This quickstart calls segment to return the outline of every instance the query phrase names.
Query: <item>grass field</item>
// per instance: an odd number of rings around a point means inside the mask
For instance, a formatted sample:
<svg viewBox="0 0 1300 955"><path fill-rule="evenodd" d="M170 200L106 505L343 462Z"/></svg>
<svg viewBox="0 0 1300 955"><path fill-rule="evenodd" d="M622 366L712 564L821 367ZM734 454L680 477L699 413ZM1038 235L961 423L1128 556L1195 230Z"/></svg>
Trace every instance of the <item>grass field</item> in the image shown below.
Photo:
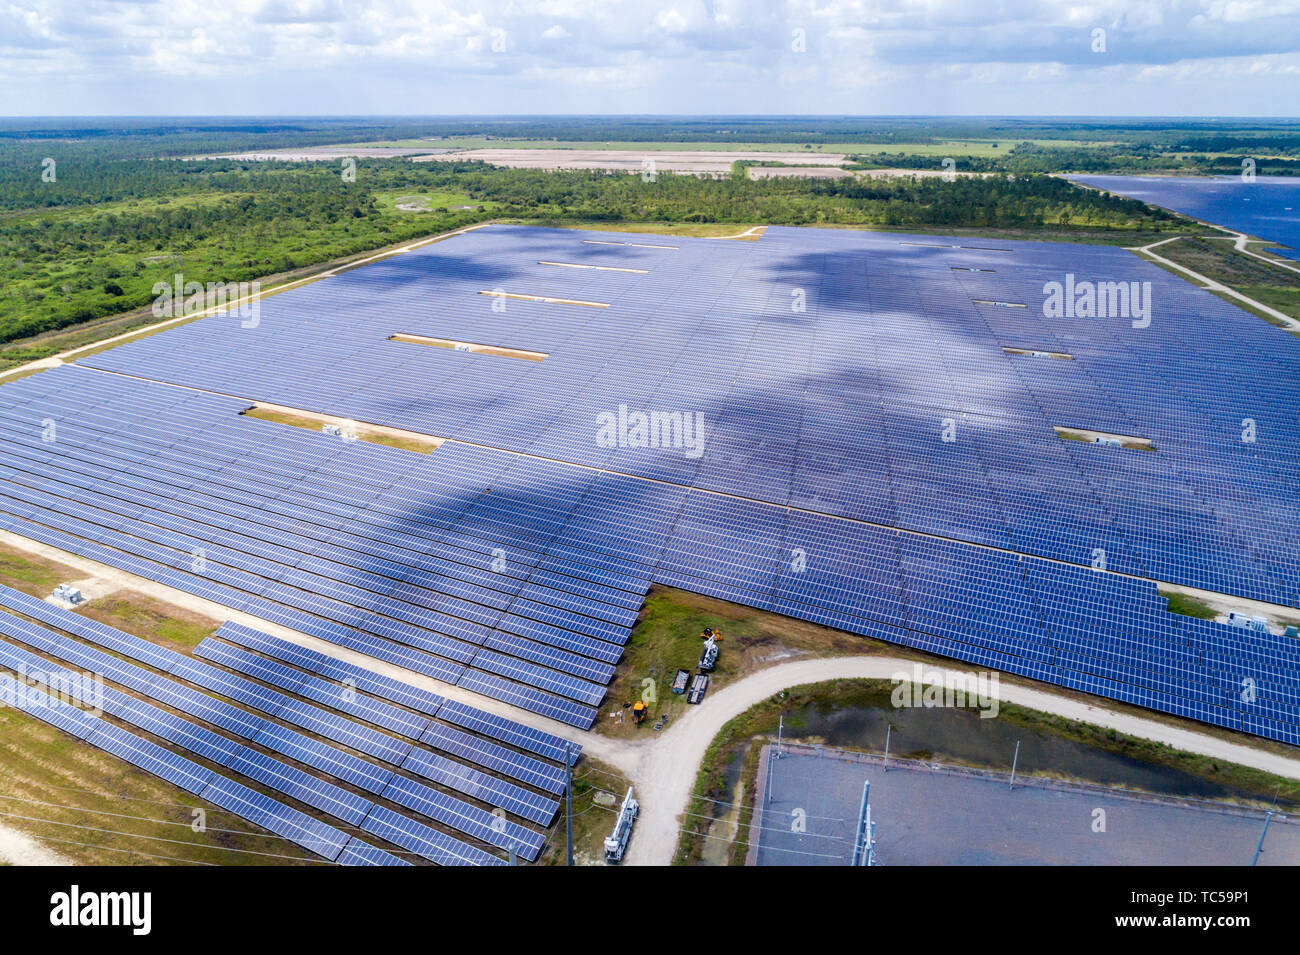
<svg viewBox="0 0 1300 955"><path fill-rule="evenodd" d="M439 212L444 213L462 206L466 206L477 209L489 210L496 207L497 203L474 199L463 193L435 191L405 190L392 190L388 191L378 191L373 194L378 206L387 213L411 215Z"/></svg>
<svg viewBox="0 0 1300 955"><path fill-rule="evenodd" d="M240 818L212 807L170 785L21 712L0 707L0 762L6 769L0 776L0 825L36 836L46 847L78 863L88 865L181 864L237 865L308 864L323 862L281 838L255 830ZM204 807L204 831L194 831L195 809Z"/></svg>
<svg viewBox="0 0 1300 955"><path fill-rule="evenodd" d="M653 734L652 723L663 713L671 719L686 710L685 697L671 693L672 681L678 667L695 672L703 644L701 633L705 627L721 629L720 652L710 692L770 663L799 656L868 653L879 645L848 633L687 592L655 586L650 591L625 650L625 654L594 730L621 739ZM642 699L650 704L646 722L637 727L627 714L621 723L609 714L624 712L622 704Z"/></svg>
<svg viewBox="0 0 1300 955"><path fill-rule="evenodd" d="M80 614L173 650L188 652L205 638L215 633L221 622L179 607L156 600L146 595L127 590L113 593L87 602Z"/></svg>
<svg viewBox="0 0 1300 955"><path fill-rule="evenodd" d="M1190 236L1162 246L1157 251L1161 256L1198 273L1214 279L1259 302L1300 320L1300 275L1238 253L1229 239ZM1219 294L1220 298L1255 314L1275 325L1282 324L1278 319L1250 308L1232 297Z"/></svg>
<svg viewBox="0 0 1300 955"><path fill-rule="evenodd" d="M1167 598L1167 605L1170 612L1205 620L1213 620L1217 615L1217 611L1205 602L1181 593L1160 591L1161 595Z"/></svg>
<svg viewBox="0 0 1300 955"><path fill-rule="evenodd" d="M374 430L360 424L356 430L357 440L421 454L431 453L438 445L438 439L408 439ZM253 408L243 413L247 417L268 421L317 432L322 428L320 419L264 408Z"/></svg>
<svg viewBox="0 0 1300 955"><path fill-rule="evenodd" d="M45 597L60 583L76 579L82 575L69 566L31 555L0 544L0 583L32 596Z"/></svg>

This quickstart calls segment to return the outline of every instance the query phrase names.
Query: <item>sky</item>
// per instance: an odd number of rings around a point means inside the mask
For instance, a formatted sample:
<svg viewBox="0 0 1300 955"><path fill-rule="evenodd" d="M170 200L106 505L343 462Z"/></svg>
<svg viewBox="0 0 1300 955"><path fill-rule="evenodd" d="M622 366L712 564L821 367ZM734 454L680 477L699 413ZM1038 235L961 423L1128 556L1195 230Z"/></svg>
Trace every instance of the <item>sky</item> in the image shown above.
<svg viewBox="0 0 1300 955"><path fill-rule="evenodd" d="M477 0L174 0L170 2L59 0L0 2L0 115L124 115L779 114L1296 116L1300 110L1300 0L768 0L642 0Z"/></svg>

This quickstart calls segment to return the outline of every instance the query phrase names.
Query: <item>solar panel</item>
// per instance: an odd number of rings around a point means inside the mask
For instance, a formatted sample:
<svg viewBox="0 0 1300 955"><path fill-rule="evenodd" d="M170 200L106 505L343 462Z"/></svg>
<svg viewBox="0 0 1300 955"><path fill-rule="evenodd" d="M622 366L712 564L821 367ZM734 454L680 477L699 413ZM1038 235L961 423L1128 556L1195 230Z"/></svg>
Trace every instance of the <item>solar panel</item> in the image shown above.
<svg viewBox="0 0 1300 955"><path fill-rule="evenodd" d="M417 822L383 807L376 807L360 826L362 830L409 851L437 864L447 866L464 866L505 865L504 860L464 843L426 825Z"/></svg>
<svg viewBox="0 0 1300 955"><path fill-rule="evenodd" d="M358 825L374 805L371 801L244 746L229 764L229 768L290 797L328 813L352 825Z"/></svg>
<svg viewBox="0 0 1300 955"><path fill-rule="evenodd" d="M445 787L482 801L544 826L549 826L558 810L558 802L427 750L416 748L401 766L404 771L429 779Z"/></svg>
<svg viewBox="0 0 1300 955"><path fill-rule="evenodd" d="M420 738L422 743L462 759L472 762L540 789L559 794L565 789L565 774L562 768L442 724L431 723Z"/></svg>
<svg viewBox="0 0 1300 955"><path fill-rule="evenodd" d="M409 866L411 863L354 837L348 843L335 861L340 865L363 866Z"/></svg>
<svg viewBox="0 0 1300 955"><path fill-rule="evenodd" d="M439 710L438 718L482 735L491 737L552 760L564 761L566 752L572 752L572 761L576 762L581 751L581 747L552 734L538 730L456 700L447 700Z"/></svg>
<svg viewBox="0 0 1300 955"><path fill-rule="evenodd" d="M101 721L74 706L14 680L9 674L0 673L0 702L54 726L80 739L87 739L98 727Z"/></svg>
<svg viewBox="0 0 1300 955"><path fill-rule="evenodd" d="M270 724L259 733L254 742L279 754L319 770L365 791L377 794L384 789L393 772L358 758L285 727Z"/></svg>
<svg viewBox="0 0 1300 955"><path fill-rule="evenodd" d="M101 721L99 726L86 738L87 742L194 794L200 793L213 777L213 771L126 731L112 724Z"/></svg>
<svg viewBox="0 0 1300 955"><path fill-rule="evenodd" d="M432 788L418 781L396 775L382 795L386 799L418 812L437 822L454 828L486 843L507 849L513 844L521 856L530 861L535 860L546 841L541 834Z"/></svg>
<svg viewBox="0 0 1300 955"><path fill-rule="evenodd" d="M331 861L338 857L350 838L337 829L232 780L216 775L199 795L204 800L220 808L225 809L275 834L283 837Z"/></svg>

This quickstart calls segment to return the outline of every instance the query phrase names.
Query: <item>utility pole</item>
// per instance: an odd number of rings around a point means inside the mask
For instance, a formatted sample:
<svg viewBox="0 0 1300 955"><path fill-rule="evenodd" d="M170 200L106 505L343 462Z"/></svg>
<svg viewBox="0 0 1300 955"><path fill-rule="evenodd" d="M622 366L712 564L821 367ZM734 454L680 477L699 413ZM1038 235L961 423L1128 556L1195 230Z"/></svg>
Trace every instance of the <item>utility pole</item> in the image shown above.
<svg viewBox="0 0 1300 955"><path fill-rule="evenodd" d="M572 766L571 743L566 741L565 748L566 788L566 826L567 866L573 866L573 835Z"/></svg>
<svg viewBox="0 0 1300 955"><path fill-rule="evenodd" d="M1267 812L1264 826L1251 864L1252 868L1256 865L1261 854L1273 812L1271 809Z"/></svg>
<svg viewBox="0 0 1300 955"><path fill-rule="evenodd" d="M887 723L887 734L885 746L883 770L887 773L888 762L890 746L890 739L892 728L892 724Z"/></svg>
<svg viewBox="0 0 1300 955"><path fill-rule="evenodd" d="M770 803L772 798L771 781L775 771L776 762L782 755L781 751L783 731L783 713L779 714L778 736L777 745L775 751L769 751L769 756L765 784L765 802Z"/></svg>
<svg viewBox="0 0 1300 955"><path fill-rule="evenodd" d="M1014 754L1009 787L1010 789L1014 788L1015 775L1018 761L1018 753L1020 744L1020 740L1017 740Z"/></svg>
<svg viewBox="0 0 1300 955"><path fill-rule="evenodd" d="M870 866L873 861L873 838L874 824L870 819L869 798L869 781L865 779L852 861L852 866Z"/></svg>

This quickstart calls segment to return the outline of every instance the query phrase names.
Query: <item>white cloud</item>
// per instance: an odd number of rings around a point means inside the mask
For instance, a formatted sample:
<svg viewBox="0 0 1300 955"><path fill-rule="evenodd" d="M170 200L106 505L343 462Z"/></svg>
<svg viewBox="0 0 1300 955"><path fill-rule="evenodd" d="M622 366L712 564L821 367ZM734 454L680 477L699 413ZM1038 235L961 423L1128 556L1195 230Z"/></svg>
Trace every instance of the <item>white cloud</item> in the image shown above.
<svg viewBox="0 0 1300 955"><path fill-rule="evenodd" d="M980 89L986 105L970 100L974 112L1205 113L1193 84L1260 78L1262 88L1215 90L1214 103L1246 113L1292 114L1300 93L1294 60L1300 47L1300 0L841 0L540 0L522 5L515 0L245 0L172 0L156 3L121 0L10 0L0 6L0 79L12 112L141 114L220 104L222 112L297 113L553 112L556 103L578 112L609 108L603 85L613 86L621 103L632 84L640 84L638 108L653 112L938 112L966 103L954 77ZM1107 53L1091 53L1092 28L1107 29ZM793 29L806 30L806 53L790 49ZM504 52L493 51L494 30L506 37ZM1137 83L1148 98L1131 97Z"/></svg>

